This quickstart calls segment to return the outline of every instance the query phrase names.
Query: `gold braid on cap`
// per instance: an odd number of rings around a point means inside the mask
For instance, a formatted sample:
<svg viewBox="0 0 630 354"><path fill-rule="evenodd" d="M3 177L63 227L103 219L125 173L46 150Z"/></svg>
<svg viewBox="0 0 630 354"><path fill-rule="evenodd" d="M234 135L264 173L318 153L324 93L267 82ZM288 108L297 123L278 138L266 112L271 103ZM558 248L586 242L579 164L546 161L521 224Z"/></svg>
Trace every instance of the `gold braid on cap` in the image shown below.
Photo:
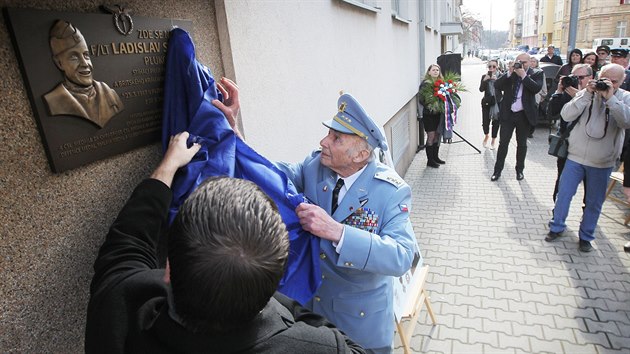
<svg viewBox="0 0 630 354"><path fill-rule="evenodd" d="M340 118L339 116L335 116L333 119L343 126L352 131L352 132L360 137L365 139L368 140L368 138L365 134L353 127L345 121Z"/></svg>

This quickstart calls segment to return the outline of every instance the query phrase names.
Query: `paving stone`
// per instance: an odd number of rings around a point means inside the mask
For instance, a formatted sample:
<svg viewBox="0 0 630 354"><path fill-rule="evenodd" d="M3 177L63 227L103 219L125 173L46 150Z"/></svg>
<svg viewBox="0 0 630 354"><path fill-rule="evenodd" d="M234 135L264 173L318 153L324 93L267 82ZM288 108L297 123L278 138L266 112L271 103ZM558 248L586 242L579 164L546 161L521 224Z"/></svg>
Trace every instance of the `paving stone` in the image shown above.
<svg viewBox="0 0 630 354"><path fill-rule="evenodd" d="M514 335L509 336L503 333L499 333L499 348L517 348L521 349L525 351L531 351L531 347L529 341L529 337L525 336L512 336Z"/></svg>
<svg viewBox="0 0 630 354"><path fill-rule="evenodd" d="M573 331L575 335L576 341L579 344L596 344L602 346L606 348L612 348L609 340L605 333L600 332L596 333L589 333L574 329Z"/></svg>
<svg viewBox="0 0 630 354"><path fill-rule="evenodd" d="M463 343L458 341L453 341L452 346L453 353L481 353L483 350L483 344L481 343L467 342Z"/></svg>
<svg viewBox="0 0 630 354"><path fill-rule="evenodd" d="M554 316L554 321L556 328L562 329L567 328L577 329L583 332L587 332L586 323L585 325L584 319L580 318L574 318L558 316Z"/></svg>
<svg viewBox="0 0 630 354"><path fill-rule="evenodd" d="M590 344L578 344L562 341L561 343L564 350L563 352L569 354L584 354L601 353L601 347Z"/></svg>
<svg viewBox="0 0 630 354"><path fill-rule="evenodd" d="M615 334L620 336L621 335L620 331L618 327L614 321L608 321L604 322L598 321L594 321L590 319L585 319L585 323L589 332L592 333L599 332L610 333Z"/></svg>
<svg viewBox="0 0 630 354"><path fill-rule="evenodd" d="M621 332L625 334L622 336L618 336L614 334L610 334L610 333L607 335L611 343L611 345L613 349L620 350L626 353L630 352L630 337L628 337L628 332Z"/></svg>
<svg viewBox="0 0 630 354"><path fill-rule="evenodd" d="M550 353L554 354L563 352L562 342L558 340L548 341L550 340L542 340L536 337L531 337L530 342L531 348L533 353Z"/></svg>
<svg viewBox="0 0 630 354"><path fill-rule="evenodd" d="M526 336L535 337L541 340L544 339L542 327L541 325L528 325L513 323L512 327L514 336Z"/></svg>

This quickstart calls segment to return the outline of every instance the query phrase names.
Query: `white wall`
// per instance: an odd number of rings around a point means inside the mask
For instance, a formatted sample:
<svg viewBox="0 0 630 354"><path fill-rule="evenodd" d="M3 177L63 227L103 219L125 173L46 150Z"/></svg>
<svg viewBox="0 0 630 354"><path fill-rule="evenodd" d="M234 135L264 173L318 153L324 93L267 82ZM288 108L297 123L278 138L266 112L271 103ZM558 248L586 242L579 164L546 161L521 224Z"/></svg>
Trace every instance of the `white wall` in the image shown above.
<svg viewBox="0 0 630 354"><path fill-rule="evenodd" d="M382 126L402 107L412 100L417 91L419 72L425 70L418 68L417 2L409 3L409 13L414 23L408 24L392 19L389 1L378 1L381 11L376 13L336 0L312 1L227 1L223 3L226 29L219 20L219 31L229 38L229 49L222 42L222 49L231 51L235 78L240 88L244 134L248 143L264 156L272 160L300 161L312 150L318 147L320 139L328 132L321 122L332 118L337 110L336 104L340 90L353 94L362 104L368 113Z"/></svg>

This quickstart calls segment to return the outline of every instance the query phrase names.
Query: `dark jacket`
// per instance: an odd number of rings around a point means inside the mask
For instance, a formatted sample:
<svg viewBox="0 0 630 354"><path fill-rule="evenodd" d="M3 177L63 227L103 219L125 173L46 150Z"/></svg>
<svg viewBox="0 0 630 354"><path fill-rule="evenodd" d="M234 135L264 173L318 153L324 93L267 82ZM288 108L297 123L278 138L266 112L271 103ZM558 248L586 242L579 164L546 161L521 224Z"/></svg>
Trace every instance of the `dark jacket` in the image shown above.
<svg viewBox="0 0 630 354"><path fill-rule="evenodd" d="M553 58L550 58L546 55L542 57L539 61L542 62L546 62L553 63L559 65L564 65L560 56L554 54L552 57Z"/></svg>
<svg viewBox="0 0 630 354"><path fill-rule="evenodd" d="M168 313L173 311L169 305L169 286L163 281L164 269L158 269L156 250L158 237L165 230L168 210L172 197L172 191L163 183L154 179L147 179L139 184L113 224L100 251L94 266L95 273L91 285L87 316L85 343L85 353L279 353L364 353L364 351L324 318L305 309L294 301L278 293L272 297L263 310L249 323L235 332L217 335L191 333Z"/></svg>
<svg viewBox="0 0 630 354"><path fill-rule="evenodd" d="M524 111L530 125L535 127L538 115L535 95L542 89L543 81L543 71L539 69L529 68L525 77L522 81L523 91L522 96L522 100ZM500 121L505 121L512 118L512 114L511 107L514 96L514 91L516 87L516 83L519 77L515 74L511 74L508 78L507 73L498 78L495 83L495 88L499 90L503 91L503 98L500 105Z"/></svg>
<svg viewBox="0 0 630 354"><path fill-rule="evenodd" d="M549 112L552 117L556 116L560 118L559 127L559 133L563 133L566 129L568 123L561 118L560 113L564 105L570 101L571 101L572 97L565 92L561 93L554 93L551 97L548 108Z"/></svg>

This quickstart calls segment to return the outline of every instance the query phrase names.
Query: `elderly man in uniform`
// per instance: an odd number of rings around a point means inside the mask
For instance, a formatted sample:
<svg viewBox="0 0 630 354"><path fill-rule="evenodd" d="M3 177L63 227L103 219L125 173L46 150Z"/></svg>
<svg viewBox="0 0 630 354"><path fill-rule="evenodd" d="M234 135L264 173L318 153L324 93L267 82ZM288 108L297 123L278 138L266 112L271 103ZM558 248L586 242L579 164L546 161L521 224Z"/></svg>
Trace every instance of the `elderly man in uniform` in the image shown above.
<svg viewBox="0 0 630 354"><path fill-rule="evenodd" d="M105 83L93 80L93 68L85 39L79 30L70 23L59 19L50 30L50 45L53 56L53 60L58 69L64 73L65 80L43 97L48 107L50 115L68 115L80 117L91 121L101 129L108 123L111 118L124 109L124 105L116 92Z"/></svg>
<svg viewBox="0 0 630 354"><path fill-rule="evenodd" d="M416 241L409 215L411 204L411 189L393 169L375 160L373 149L378 147L386 151L387 144L380 130L358 102L350 94L342 94L338 101L338 110L332 119L323 123L330 131L320 142L321 149L313 152L300 164L277 163L279 167L311 203L302 203L297 207L296 212L304 229L321 239L320 265L322 270L322 283L314 297L306 306L323 315L371 353L391 353L394 330L393 291L393 277L402 275L410 268L416 251ZM236 120L239 108L238 87L226 79L222 79L220 89L225 96L224 104L216 100L212 102L223 112L238 136Z"/></svg>

